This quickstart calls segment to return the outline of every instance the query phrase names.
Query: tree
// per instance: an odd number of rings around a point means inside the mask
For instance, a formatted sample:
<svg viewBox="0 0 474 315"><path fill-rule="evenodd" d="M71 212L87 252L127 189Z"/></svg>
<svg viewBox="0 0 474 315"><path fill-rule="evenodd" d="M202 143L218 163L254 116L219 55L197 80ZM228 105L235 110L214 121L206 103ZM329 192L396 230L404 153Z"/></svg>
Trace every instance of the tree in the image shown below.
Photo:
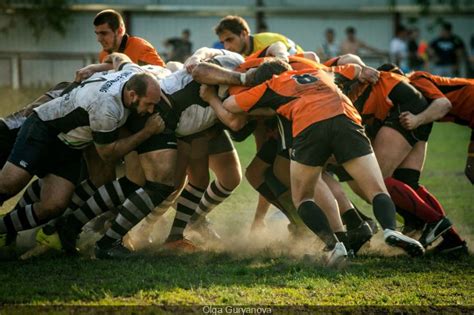
<svg viewBox="0 0 474 315"><path fill-rule="evenodd" d="M55 0L25 1L19 4L11 0L0 0L0 12L4 14L8 19L4 25L0 28L0 32L7 32L18 25L19 21L19 17L25 19L34 36L38 41L46 30L52 30L64 36L66 33L66 28L71 18L71 12L69 9L69 0Z"/></svg>

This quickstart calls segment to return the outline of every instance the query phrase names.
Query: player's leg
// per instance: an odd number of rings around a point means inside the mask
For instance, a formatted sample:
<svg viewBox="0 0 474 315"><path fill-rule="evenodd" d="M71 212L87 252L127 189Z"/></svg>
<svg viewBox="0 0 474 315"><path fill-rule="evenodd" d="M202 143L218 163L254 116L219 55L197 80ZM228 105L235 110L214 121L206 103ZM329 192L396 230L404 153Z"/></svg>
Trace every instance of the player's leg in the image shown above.
<svg viewBox="0 0 474 315"><path fill-rule="evenodd" d="M217 240L221 238L210 225L209 221L206 217L212 210L227 199L237 187L240 183L242 178L240 162L236 151L227 133L220 130L217 135L209 140L209 167L214 172L216 179L210 183L201 199L195 212L190 219L190 228L197 231L206 238Z"/></svg>
<svg viewBox="0 0 474 315"><path fill-rule="evenodd" d="M164 149L154 153L157 158L153 170L149 174L144 168L144 172L147 180L144 186L138 189L129 195L122 205L117 216L110 227L102 238L96 243L95 252L97 258L114 258L121 257L128 252L122 244L122 239L128 232L132 228L144 218L157 206L169 197L175 190L175 177L177 153L177 149Z"/></svg>

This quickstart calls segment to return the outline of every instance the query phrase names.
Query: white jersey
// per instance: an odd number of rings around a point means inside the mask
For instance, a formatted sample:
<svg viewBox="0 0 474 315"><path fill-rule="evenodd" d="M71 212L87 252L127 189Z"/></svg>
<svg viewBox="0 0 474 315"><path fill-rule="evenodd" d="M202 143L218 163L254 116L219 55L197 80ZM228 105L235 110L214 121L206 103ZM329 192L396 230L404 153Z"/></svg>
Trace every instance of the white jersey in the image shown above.
<svg viewBox="0 0 474 315"><path fill-rule="evenodd" d="M160 86L162 90L167 96L172 103L173 111L178 118L177 126L175 132L178 137L194 134L209 128L216 123L218 119L213 109L204 101L199 96L200 84L193 80L192 75L188 73L184 68L175 72L160 80ZM227 69L234 69L245 61L241 55L231 52L223 50L226 55L213 57L212 60Z"/></svg>
<svg viewBox="0 0 474 315"><path fill-rule="evenodd" d="M125 84L134 74L145 72L140 66L130 63L124 65L121 71L105 74L99 73L84 81L79 86L68 93L34 109L40 119L50 127L58 131L58 137L68 146L80 149L85 147L93 141L98 144L108 144L118 139L118 128L124 124L129 114L129 110L123 106L122 91Z"/></svg>

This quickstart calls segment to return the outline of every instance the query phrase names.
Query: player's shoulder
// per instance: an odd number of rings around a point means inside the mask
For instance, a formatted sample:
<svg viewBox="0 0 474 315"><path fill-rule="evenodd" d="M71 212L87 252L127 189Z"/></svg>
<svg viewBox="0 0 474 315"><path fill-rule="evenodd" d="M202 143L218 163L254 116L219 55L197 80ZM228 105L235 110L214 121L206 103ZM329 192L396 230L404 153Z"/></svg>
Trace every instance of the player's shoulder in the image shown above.
<svg viewBox="0 0 474 315"><path fill-rule="evenodd" d="M138 46L138 45L142 46L146 46L154 48L152 47L154 46L145 39L140 37L132 36L130 36L128 39L129 46L130 45Z"/></svg>

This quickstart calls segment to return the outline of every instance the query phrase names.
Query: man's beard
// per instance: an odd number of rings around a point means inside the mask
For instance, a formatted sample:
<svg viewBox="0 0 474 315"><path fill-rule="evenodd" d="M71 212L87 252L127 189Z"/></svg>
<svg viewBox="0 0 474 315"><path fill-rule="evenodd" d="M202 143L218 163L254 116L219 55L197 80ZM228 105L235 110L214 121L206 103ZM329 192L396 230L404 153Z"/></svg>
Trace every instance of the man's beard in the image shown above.
<svg viewBox="0 0 474 315"><path fill-rule="evenodd" d="M112 47L111 48L106 50L108 54L109 53L110 54L116 51L115 49L117 48L118 51L117 38L117 37L118 36L114 35L114 39L112 45Z"/></svg>
<svg viewBox="0 0 474 315"><path fill-rule="evenodd" d="M139 100L138 100L134 102L131 102L129 108L132 112L137 113L138 113Z"/></svg>

